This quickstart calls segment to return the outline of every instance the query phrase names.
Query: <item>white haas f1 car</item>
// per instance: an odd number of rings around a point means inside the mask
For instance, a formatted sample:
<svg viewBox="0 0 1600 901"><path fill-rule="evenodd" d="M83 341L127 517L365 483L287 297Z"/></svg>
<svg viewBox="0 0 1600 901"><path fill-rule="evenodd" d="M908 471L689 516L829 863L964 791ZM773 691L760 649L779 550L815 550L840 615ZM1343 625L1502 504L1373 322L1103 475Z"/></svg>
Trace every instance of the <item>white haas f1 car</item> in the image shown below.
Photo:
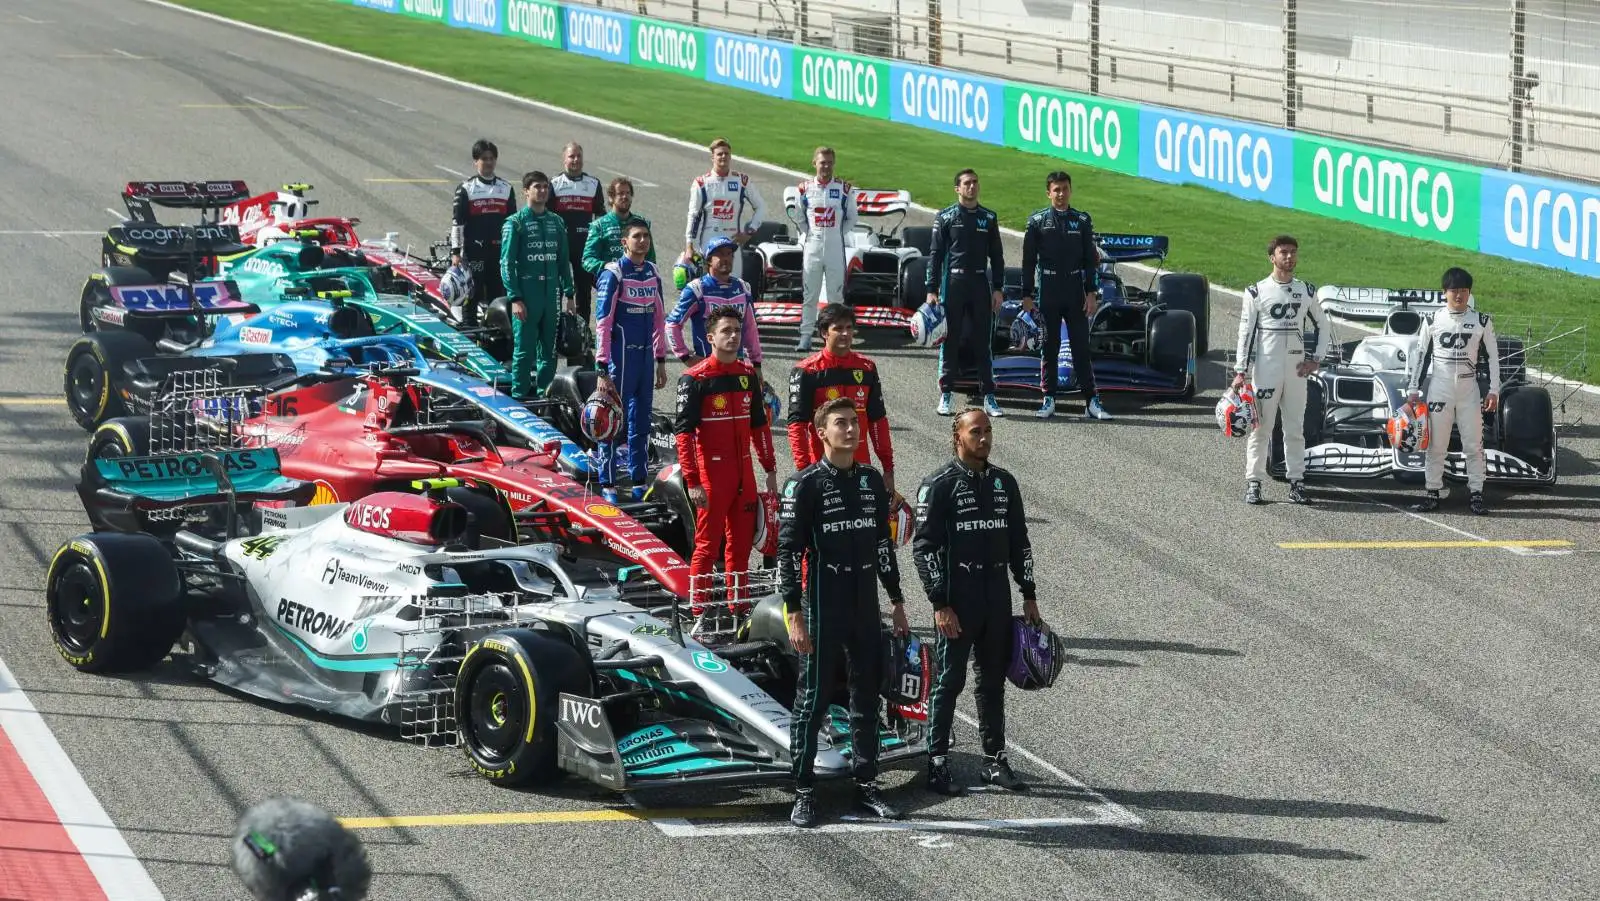
<svg viewBox="0 0 1600 901"><path fill-rule="evenodd" d="M352 503L304 506L314 486L281 476L276 449L92 459L85 464L78 492L100 530L72 538L57 550L45 581L52 640L69 665L88 672L132 671L154 666L182 642L198 675L263 699L396 726L403 735L435 745L460 745L479 774L501 785L543 782L571 772L613 791L667 783L784 781L791 772L788 728L798 666L786 640L779 600L767 583L744 642L712 650L686 637L655 613L624 601L619 590L636 566L576 556L559 544L512 545L476 534L477 513L449 492L450 479L417 484L422 493L385 490ZM923 668L913 698L896 693L882 726L883 758L888 761L922 754L927 674ZM833 716L816 761L818 774L846 774L849 743L842 715ZM247 538L239 533L259 516L263 528Z"/></svg>
<svg viewBox="0 0 1600 901"><path fill-rule="evenodd" d="M844 233L845 263L844 302L855 310L858 327L884 327L905 329L911 316L925 298L926 258L931 251L932 229L928 227L900 227L912 204L909 191L854 189L858 221L853 229ZM800 324L803 298L803 246L781 223L758 231L756 252L759 256L761 277L752 282L758 324L766 326ZM801 222L800 193L796 186L784 190L785 215L798 230ZM750 274L752 267L746 263L743 271Z"/></svg>
<svg viewBox="0 0 1600 901"><path fill-rule="evenodd" d="M1420 335L1426 316L1446 305L1442 291L1359 288L1332 285L1319 288L1318 299L1329 313L1347 318L1369 320L1383 317L1384 333L1341 344L1341 362L1309 376L1304 427L1306 443L1305 472L1312 477L1374 478L1388 475L1406 483L1423 480L1426 451L1404 451L1394 446L1386 425L1407 400L1409 376L1423 355ZM1556 445L1553 403L1548 390L1529 381L1524 340L1501 336L1496 343L1502 384L1499 410L1482 414L1487 481L1501 485L1550 486L1557 482ZM1432 434L1429 441L1448 441L1445 478L1462 483L1468 477L1458 429L1447 435ZM1274 438L1269 470L1277 479L1285 476L1280 427ZM1479 360L1477 378L1481 394L1489 391L1488 355Z"/></svg>

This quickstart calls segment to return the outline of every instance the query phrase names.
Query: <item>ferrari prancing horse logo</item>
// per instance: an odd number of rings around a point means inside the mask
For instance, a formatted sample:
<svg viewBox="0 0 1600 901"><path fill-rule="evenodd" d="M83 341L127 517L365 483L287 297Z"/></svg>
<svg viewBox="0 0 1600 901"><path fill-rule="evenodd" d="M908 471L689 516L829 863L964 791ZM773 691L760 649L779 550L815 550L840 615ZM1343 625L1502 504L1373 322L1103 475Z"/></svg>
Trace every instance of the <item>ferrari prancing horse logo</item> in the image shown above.
<svg viewBox="0 0 1600 901"><path fill-rule="evenodd" d="M853 376L856 383L861 385L864 381L864 371L858 369L853 371Z"/></svg>

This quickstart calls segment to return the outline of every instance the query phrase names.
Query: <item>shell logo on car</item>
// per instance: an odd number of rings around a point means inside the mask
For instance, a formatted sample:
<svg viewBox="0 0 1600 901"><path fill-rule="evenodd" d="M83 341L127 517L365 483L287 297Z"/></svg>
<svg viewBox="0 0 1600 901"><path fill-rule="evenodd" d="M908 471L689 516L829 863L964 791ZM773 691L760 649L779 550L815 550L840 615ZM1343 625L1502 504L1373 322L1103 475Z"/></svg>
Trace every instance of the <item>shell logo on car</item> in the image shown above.
<svg viewBox="0 0 1600 901"><path fill-rule="evenodd" d="M339 503L339 497L336 491L328 482L318 479L315 483L316 489L310 502L313 506Z"/></svg>
<svg viewBox="0 0 1600 901"><path fill-rule="evenodd" d="M608 504L591 504L586 507L587 512L595 516L605 518L612 518L621 515L621 511L618 507Z"/></svg>

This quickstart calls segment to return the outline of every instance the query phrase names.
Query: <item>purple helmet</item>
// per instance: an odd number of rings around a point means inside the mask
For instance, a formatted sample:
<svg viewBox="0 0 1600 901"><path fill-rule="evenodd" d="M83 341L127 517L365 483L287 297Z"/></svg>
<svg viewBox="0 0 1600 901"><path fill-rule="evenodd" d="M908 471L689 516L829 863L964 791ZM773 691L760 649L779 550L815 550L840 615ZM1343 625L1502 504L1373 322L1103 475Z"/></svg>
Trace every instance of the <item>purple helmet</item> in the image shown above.
<svg viewBox="0 0 1600 901"><path fill-rule="evenodd" d="M1006 676L1018 689L1034 690L1052 687L1066 661L1065 648L1059 637L1043 623L1031 624L1023 616L1013 616L1013 652Z"/></svg>

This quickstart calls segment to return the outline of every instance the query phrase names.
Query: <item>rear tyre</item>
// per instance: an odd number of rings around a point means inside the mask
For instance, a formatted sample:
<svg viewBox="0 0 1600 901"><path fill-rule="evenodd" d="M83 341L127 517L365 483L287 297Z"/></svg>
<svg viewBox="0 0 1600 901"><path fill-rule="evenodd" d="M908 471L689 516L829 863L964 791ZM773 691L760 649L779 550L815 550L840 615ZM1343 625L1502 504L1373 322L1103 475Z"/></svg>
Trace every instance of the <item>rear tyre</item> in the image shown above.
<svg viewBox="0 0 1600 901"><path fill-rule="evenodd" d="M1502 450L1552 474L1550 484L1554 484L1555 470L1555 435L1553 423L1553 404L1547 390L1539 387L1523 386L1506 391L1500 406Z"/></svg>
<svg viewBox="0 0 1600 901"><path fill-rule="evenodd" d="M561 775L556 762L556 728L562 691L587 697L593 691L587 663L573 646L524 628L496 632L474 645L467 653L456 678L455 709L463 748L473 768L492 783L503 787L551 782Z"/></svg>
<svg viewBox="0 0 1600 901"><path fill-rule="evenodd" d="M481 315L480 321L485 330L478 338L478 342L490 356L503 364L508 364L511 358L513 334L508 299L501 297L491 301Z"/></svg>
<svg viewBox="0 0 1600 901"><path fill-rule="evenodd" d="M56 552L46 577L46 606L53 643L65 661L81 671L102 673L149 669L168 655L185 628L181 579L171 555L158 539L144 534L98 533L76 537Z"/></svg>
<svg viewBox="0 0 1600 901"><path fill-rule="evenodd" d="M91 436L87 453L87 460L145 456L150 454L150 421L143 417L120 417L105 421L97 427Z"/></svg>
<svg viewBox="0 0 1600 901"><path fill-rule="evenodd" d="M1170 310L1184 310L1192 315L1195 321L1196 357L1203 358L1209 351L1209 284L1203 275L1190 273L1174 273L1161 276L1158 282L1156 302L1164 305Z"/></svg>
<svg viewBox="0 0 1600 901"><path fill-rule="evenodd" d="M908 260L901 270L899 282L898 304L901 308L914 311L922 305L927 295L926 285L927 269L929 261L927 257L919 257Z"/></svg>
<svg viewBox="0 0 1600 901"><path fill-rule="evenodd" d="M765 258L756 248L746 244L737 250L740 263L738 275L748 284L752 300L759 301L766 292Z"/></svg>
<svg viewBox="0 0 1600 901"><path fill-rule="evenodd" d="M115 386L125 379L125 365L140 359L157 355L154 346L139 335L123 331L93 332L80 338L69 349L64 370L63 388L69 411L77 423L86 430L93 430L100 423L110 418L125 415L129 412Z"/></svg>
<svg viewBox="0 0 1600 901"><path fill-rule="evenodd" d="M902 230L902 238L905 246L916 248L925 257L931 255L933 232L933 228L928 226L908 226Z"/></svg>

